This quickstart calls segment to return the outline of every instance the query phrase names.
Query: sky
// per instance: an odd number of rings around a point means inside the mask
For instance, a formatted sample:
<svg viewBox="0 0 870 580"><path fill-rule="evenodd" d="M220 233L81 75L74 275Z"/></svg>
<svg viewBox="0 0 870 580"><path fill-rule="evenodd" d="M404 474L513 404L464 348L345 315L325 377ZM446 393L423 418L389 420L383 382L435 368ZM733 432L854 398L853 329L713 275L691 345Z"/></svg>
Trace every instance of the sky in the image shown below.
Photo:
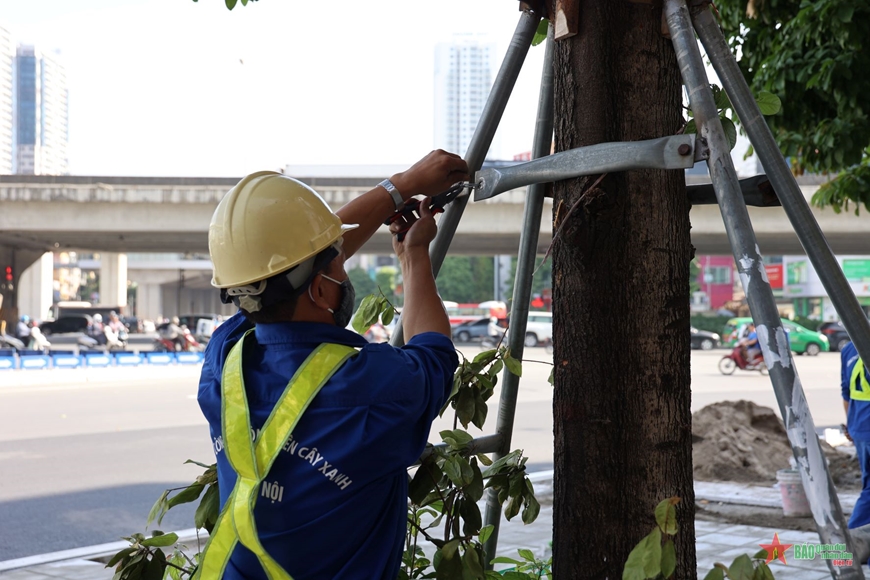
<svg viewBox="0 0 870 580"><path fill-rule="evenodd" d="M434 48L438 42L449 42L454 33L475 33L496 44L496 67L500 64L520 17L516 0L408 0L305 2L294 0L261 0L227 11L223 0L19 0L0 0L0 22L20 44L33 44L43 51L59 51L69 81L69 173L76 175L173 176L237 177L256 170L315 164L411 164L433 149ZM543 45L531 48L497 133L495 154L504 159L531 149L543 53Z"/></svg>

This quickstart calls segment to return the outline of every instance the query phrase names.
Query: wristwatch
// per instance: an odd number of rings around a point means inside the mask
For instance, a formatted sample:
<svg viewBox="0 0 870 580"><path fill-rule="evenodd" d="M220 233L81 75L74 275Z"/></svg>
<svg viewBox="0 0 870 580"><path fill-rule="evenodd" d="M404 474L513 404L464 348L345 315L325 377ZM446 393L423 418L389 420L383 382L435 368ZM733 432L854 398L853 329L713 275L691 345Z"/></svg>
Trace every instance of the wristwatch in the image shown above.
<svg viewBox="0 0 870 580"><path fill-rule="evenodd" d="M393 200L395 204L396 211L401 211L405 204L405 202L397 188L394 185L389 179L385 179L378 184L378 185L382 187L389 193Z"/></svg>

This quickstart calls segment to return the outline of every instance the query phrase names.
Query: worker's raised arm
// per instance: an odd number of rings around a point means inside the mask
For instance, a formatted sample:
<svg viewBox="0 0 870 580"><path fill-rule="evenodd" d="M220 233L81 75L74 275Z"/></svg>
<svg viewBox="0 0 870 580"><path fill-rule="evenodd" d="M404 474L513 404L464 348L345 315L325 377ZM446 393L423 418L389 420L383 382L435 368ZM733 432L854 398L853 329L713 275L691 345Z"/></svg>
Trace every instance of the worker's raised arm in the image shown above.
<svg viewBox="0 0 870 580"><path fill-rule="evenodd" d="M468 168L466 162L457 155L439 149L431 152L407 170L396 174L389 178L389 184L379 185L362 195L352 200L336 212L344 224L358 224L359 228L344 233L343 250L348 257L355 253L397 209L397 199L401 197L402 203L416 195L435 195L450 188L454 183L468 179Z"/></svg>
<svg viewBox="0 0 870 580"><path fill-rule="evenodd" d="M429 252L429 244L434 239L437 229L427 198L420 205L420 218L414 222L401 242L394 236L393 245L400 262L403 277L404 303L401 318L405 340L408 341L416 335L426 332L436 332L451 338L451 330L448 317L436 288ZM391 231L397 230L400 224L392 224Z"/></svg>

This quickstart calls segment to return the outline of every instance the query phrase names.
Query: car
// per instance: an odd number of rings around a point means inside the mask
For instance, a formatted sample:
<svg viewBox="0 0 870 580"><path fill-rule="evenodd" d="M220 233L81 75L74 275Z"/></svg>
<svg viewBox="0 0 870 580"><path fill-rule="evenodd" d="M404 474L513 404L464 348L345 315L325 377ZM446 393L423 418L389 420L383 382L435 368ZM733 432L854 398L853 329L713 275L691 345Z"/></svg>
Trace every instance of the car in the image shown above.
<svg viewBox="0 0 870 580"><path fill-rule="evenodd" d="M710 350L719 346L721 338L719 334L701 330L691 327L691 348L705 350Z"/></svg>
<svg viewBox="0 0 870 580"><path fill-rule="evenodd" d="M552 343L552 312L540 311L530 311L528 317L526 332L524 341L524 345L528 347L534 347L541 343Z"/></svg>
<svg viewBox="0 0 870 580"><path fill-rule="evenodd" d="M453 339L458 342L463 343L469 342L473 340L478 340L488 336L488 330L490 322L490 317L485 317L474 320L464 322L453 327L452 331Z"/></svg>
<svg viewBox="0 0 870 580"><path fill-rule="evenodd" d="M832 351L841 351L851 340L844 326L839 322L827 322L820 325L818 331L827 336Z"/></svg>
<svg viewBox="0 0 870 580"><path fill-rule="evenodd" d="M813 331L786 319L781 319L784 328L792 351L797 354L806 354L810 356L815 356L822 352L828 352L830 348L828 338L822 333ZM752 318L746 317L728 319L722 334L726 337L725 347L734 347L742 336L747 325L752 322Z"/></svg>
<svg viewBox="0 0 870 580"><path fill-rule="evenodd" d="M88 328L92 323L92 319L89 315L69 315L61 316L55 320L51 321L43 322L39 327L43 335L47 336L51 335L75 333L87 333Z"/></svg>

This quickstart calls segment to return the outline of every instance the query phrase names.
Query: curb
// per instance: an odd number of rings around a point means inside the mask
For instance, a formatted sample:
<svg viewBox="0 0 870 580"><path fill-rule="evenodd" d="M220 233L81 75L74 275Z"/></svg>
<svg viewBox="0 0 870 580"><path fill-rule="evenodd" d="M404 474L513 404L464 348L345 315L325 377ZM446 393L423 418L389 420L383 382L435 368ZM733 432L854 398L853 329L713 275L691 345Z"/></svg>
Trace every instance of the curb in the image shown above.
<svg viewBox="0 0 870 580"><path fill-rule="evenodd" d="M130 545L126 540L71 549L4 561L0 561L0 573L18 569L71 560L92 560L98 557L115 553ZM178 535L180 543L190 539L196 539L196 529L192 528L174 532Z"/></svg>

